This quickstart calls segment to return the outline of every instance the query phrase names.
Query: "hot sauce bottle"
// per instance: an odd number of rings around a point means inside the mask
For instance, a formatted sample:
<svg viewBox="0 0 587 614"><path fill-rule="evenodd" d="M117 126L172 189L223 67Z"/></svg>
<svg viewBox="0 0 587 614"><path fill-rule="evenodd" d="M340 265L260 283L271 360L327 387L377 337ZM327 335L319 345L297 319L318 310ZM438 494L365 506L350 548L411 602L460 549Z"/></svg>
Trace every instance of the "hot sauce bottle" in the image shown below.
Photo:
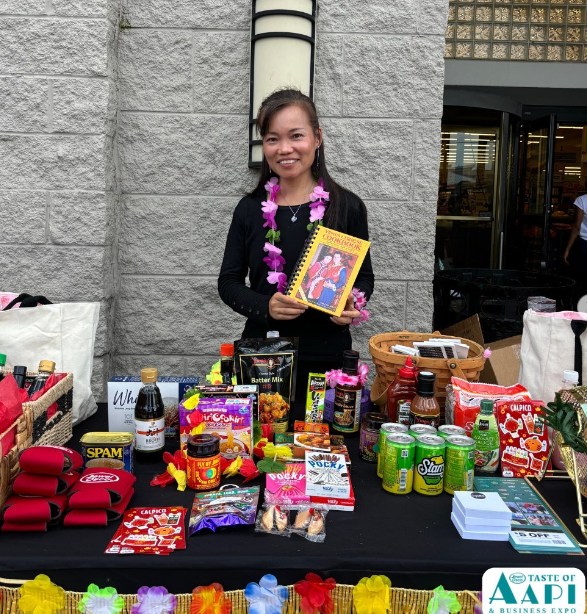
<svg viewBox="0 0 587 614"><path fill-rule="evenodd" d="M361 397L362 385L357 377L357 384L337 384L335 388L333 427L334 430L348 436L352 436L357 434L359 430ZM352 350L345 350L343 353L343 361L342 372L347 375L351 376L358 376L358 372L359 352Z"/></svg>
<svg viewBox="0 0 587 614"><path fill-rule="evenodd" d="M387 413L390 422L398 422L406 425L410 425L410 413L411 403L416 394L417 383L416 376L417 371L412 362L411 358L408 357L404 366L400 369L398 374L388 389L387 394Z"/></svg>
<svg viewBox="0 0 587 614"><path fill-rule="evenodd" d="M440 407L438 402L434 395L435 383L435 374L431 372L423 371L418 374L417 383L417 393L411 402L410 413L410 424L424 424L432 426L436 428L439 426L440 411Z"/></svg>

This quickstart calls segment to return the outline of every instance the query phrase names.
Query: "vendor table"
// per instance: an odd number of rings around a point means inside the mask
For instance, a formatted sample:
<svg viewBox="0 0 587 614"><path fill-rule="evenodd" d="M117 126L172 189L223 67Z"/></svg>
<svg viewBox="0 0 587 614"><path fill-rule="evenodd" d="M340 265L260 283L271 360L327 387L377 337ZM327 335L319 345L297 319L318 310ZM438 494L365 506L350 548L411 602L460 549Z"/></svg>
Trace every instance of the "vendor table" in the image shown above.
<svg viewBox="0 0 587 614"><path fill-rule="evenodd" d="M288 539L276 536L256 534L252 526L225 530L217 533L200 532L187 539L187 549L175 552L169 556L103 554L119 523L97 528L75 528L53 527L46 533L0 533L0 577L29 579L40 573L47 573L53 581L71 591L85 591L89 583L114 586L121 593L134 593L142 585L163 585L174 593L191 592L194 586L220 582L226 590L243 589L249 581L257 581L264 573L274 573L281 584L294 583L310 571L333 577L340 583L354 584L362 577L376 573L388 575L395 587L431 589L442 583L448 589L480 590L482 574L489 568L498 566L577 567L587 573L587 557L578 556L518 554L508 542L463 541L450 521L452 498L446 494L435 497L417 495L395 496L382 490L374 465L358 458L358 439L348 442L353 467L351 475L356 497L356 512L331 512L326 518L326 541L322 544L311 543L295 535ZM164 470L163 463L153 466L137 464L135 491L130 507L183 505L190 510L194 491L179 492L173 485L162 488L149 486L149 479ZM553 481L540 484L540 490L572 531L579 537L575 493L570 481ZM106 407L101 405L96 415L75 428L71 445L79 449L78 440L84 432L106 430ZM229 482L242 483L240 477ZM262 483L262 477L251 483Z"/></svg>

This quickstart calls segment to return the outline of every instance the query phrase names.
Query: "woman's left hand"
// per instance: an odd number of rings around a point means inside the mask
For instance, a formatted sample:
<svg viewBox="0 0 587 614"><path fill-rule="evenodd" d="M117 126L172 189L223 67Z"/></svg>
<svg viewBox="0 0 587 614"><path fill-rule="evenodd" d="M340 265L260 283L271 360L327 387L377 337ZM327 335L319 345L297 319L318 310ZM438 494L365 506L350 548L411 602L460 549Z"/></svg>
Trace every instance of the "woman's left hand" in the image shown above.
<svg viewBox="0 0 587 614"><path fill-rule="evenodd" d="M352 294L349 294L345 308L339 317L331 316L331 321L341 326L350 324L354 318L360 317L360 313L354 306L354 298Z"/></svg>

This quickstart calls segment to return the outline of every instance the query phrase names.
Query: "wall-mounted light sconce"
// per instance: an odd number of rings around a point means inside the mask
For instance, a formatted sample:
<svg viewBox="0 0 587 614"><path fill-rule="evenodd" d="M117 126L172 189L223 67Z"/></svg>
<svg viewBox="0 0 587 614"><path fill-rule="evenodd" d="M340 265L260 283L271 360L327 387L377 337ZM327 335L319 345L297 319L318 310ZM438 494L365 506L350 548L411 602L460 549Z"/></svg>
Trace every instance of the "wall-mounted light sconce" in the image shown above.
<svg viewBox="0 0 587 614"><path fill-rule="evenodd" d="M316 0L252 0L251 54L250 83L249 136L249 167L260 167L262 160L262 144L254 125L257 112L263 99L277 89L285 87L296 87L313 99L314 68L316 29Z"/></svg>

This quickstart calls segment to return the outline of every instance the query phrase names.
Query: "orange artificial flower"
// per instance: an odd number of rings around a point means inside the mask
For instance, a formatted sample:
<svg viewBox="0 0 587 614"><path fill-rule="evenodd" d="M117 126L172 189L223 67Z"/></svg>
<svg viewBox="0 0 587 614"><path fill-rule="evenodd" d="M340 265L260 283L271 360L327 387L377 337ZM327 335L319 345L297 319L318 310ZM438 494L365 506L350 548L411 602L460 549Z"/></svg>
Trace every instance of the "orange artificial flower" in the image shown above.
<svg viewBox="0 0 587 614"><path fill-rule="evenodd" d="M190 608L190 614L230 614L232 608L232 604L231 600L225 597L223 587L218 583L214 583L208 586L198 586L193 591L193 596Z"/></svg>

